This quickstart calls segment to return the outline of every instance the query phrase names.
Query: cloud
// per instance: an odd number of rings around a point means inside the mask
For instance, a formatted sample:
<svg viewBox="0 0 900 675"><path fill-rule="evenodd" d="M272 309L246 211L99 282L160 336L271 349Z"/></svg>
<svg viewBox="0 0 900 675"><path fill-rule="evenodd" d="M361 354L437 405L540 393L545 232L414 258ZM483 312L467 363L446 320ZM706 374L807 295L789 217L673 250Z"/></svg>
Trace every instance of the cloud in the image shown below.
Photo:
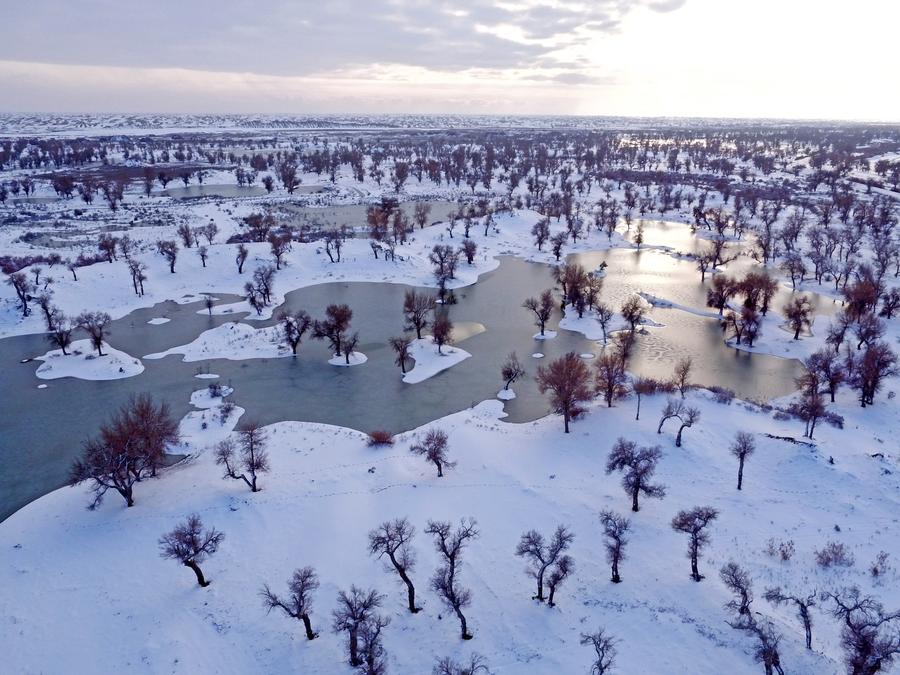
<svg viewBox="0 0 900 675"><path fill-rule="evenodd" d="M535 66L562 49L588 45L593 38L615 32L626 15L641 7L670 12L684 0L326 0L322 1L270 0L262 5L241 0L155 0L151 2L128 0L80 0L71 3L54 0L32 0L10 4L4 11L5 24L11 28L0 42L0 60L80 65L177 68L290 76L321 74L347 68L363 68L372 63L410 65L441 71L459 71L472 68L523 69Z"/></svg>

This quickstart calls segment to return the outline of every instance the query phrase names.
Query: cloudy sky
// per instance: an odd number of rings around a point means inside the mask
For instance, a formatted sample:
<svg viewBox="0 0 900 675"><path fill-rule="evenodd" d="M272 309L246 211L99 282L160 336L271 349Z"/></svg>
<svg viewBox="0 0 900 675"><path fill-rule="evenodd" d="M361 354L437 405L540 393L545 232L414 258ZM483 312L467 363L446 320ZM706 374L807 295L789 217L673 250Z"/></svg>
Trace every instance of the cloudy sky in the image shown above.
<svg viewBox="0 0 900 675"><path fill-rule="evenodd" d="M900 52L897 47L900 5L896 0L378 0L72 0L27 0L5 4L2 14L7 29L0 41L0 110L22 112L433 112L825 118L900 121Z"/></svg>

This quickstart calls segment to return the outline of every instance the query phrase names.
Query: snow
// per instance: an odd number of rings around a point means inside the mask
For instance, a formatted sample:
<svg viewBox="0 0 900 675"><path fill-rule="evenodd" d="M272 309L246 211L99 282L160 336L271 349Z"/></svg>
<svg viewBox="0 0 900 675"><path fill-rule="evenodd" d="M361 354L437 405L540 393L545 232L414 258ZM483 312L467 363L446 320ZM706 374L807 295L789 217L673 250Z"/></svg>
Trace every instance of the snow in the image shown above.
<svg viewBox="0 0 900 675"><path fill-rule="evenodd" d="M220 377L218 374L208 373L199 373L193 376L199 379L217 379Z"/></svg>
<svg viewBox="0 0 900 675"><path fill-rule="evenodd" d="M723 563L737 559L758 582L754 609L771 617L782 634L782 661L789 673L843 673L836 623L815 608L814 651L807 651L793 609L772 607L761 598L763 587L779 584L803 590L855 583L893 608L900 602L896 571L882 582L873 581L865 567L881 549L898 556L900 474L896 450L882 443L899 424L897 407L883 401L863 411L848 393L837 404L853 432L822 428L814 448L800 447L765 435L797 435L799 423L778 421L761 408L741 403L718 405L704 392L693 392L688 401L702 410L701 422L686 431L684 448L674 448L672 428L656 435L656 418L665 398L644 397L641 422L634 422L634 400L609 409L597 402L566 436L556 415L523 425L503 423L500 401L487 402L396 437L393 448L372 451L362 433L329 425L287 422L266 426L272 471L260 477L261 492L249 493L239 481L223 481L210 448L236 426L241 410L221 424L218 406L192 412L181 422L184 444L177 449L191 458L136 486L136 507L129 509L113 494L94 512L86 511L86 489L62 488L28 505L0 525L0 601L5 619L6 669L10 672L225 672L345 672L345 638L328 630L337 592L354 584L386 594L383 610L392 620L384 635L391 672L427 673L438 656L483 653L496 674L586 672L590 651L578 643L580 634L604 626L618 641L617 672L684 672L685 663L697 664L696 673L757 674L750 640L725 624L728 593L715 573ZM439 561L424 530L428 519L458 520L462 515L477 518L480 535L465 551L459 578L474 596L466 613L476 639L460 642L457 623L428 588L427 580ZM558 592L554 610L532 601L532 583L513 554L519 535L531 527L548 534L561 522L573 530L576 573ZM656 478L668 487L665 500L643 500L640 513L631 513L618 476L604 473L604 456L620 434L643 444L662 444L664 455ZM418 531L412 543L419 560L413 575L423 612L410 615L397 579L366 553L366 533L386 518L408 516ZM193 511L226 535L219 552L201 565L212 586L200 589L189 571L158 556L157 538ZM265 610L257 595L264 582L280 593L295 567L313 565L321 580L311 617L320 637L307 643L296 621ZM700 585L689 580L685 537L670 530L672 515L702 502L720 510L700 566L706 578ZM610 584L597 515L605 507L627 515L633 524L620 584ZM450 455L459 464L443 478L407 448L432 426L448 431ZM735 491L736 463L726 449L736 429L753 430L758 448L746 466L744 491ZM840 572L816 567L813 551L832 539L846 543L858 564ZM786 563L763 552L772 537L795 542L796 555ZM204 389L191 398L206 405Z"/></svg>
<svg viewBox="0 0 900 675"><path fill-rule="evenodd" d="M220 392L218 396L214 396L208 387L203 389L197 390L192 393L190 401L191 405L198 408L209 409L220 405L224 397L228 396L234 391L232 387L226 386L220 387Z"/></svg>
<svg viewBox="0 0 900 675"><path fill-rule="evenodd" d="M330 365L342 367L351 367L364 364L369 359L366 355L360 352L354 351L350 353L349 360L349 364L347 358L344 354L339 355L335 355L327 361Z"/></svg>
<svg viewBox="0 0 900 675"><path fill-rule="evenodd" d="M532 354L532 357L536 359L539 359L544 357L544 354L539 352L537 352Z"/></svg>
<svg viewBox="0 0 900 675"><path fill-rule="evenodd" d="M515 392L511 389L502 389L497 393L497 398L504 401L512 400L516 398Z"/></svg>
<svg viewBox="0 0 900 675"><path fill-rule="evenodd" d="M533 339L538 340L547 340L555 338L557 336L557 332L552 330L545 330L543 334L539 332L533 335Z"/></svg>
<svg viewBox="0 0 900 675"><path fill-rule="evenodd" d="M146 322L151 325L161 325L170 322L171 320L170 318L162 317L159 317L151 319Z"/></svg>
<svg viewBox="0 0 900 675"><path fill-rule="evenodd" d="M274 326L258 329L243 323L230 322L202 332L195 340L188 344L174 347L162 352L146 355L146 359L160 359L173 354L182 354L184 363L210 359L242 360L260 358L277 358L291 355L291 350L280 341L280 327Z"/></svg>
<svg viewBox="0 0 900 675"><path fill-rule="evenodd" d="M410 355L415 361L414 367L406 372L402 378L404 382L412 384L422 382L470 357L470 353L458 347L444 346L440 355L431 335L424 338L413 340L410 346Z"/></svg>
<svg viewBox="0 0 900 675"><path fill-rule="evenodd" d="M116 380L135 376L143 372L144 367L140 360L110 346L104 342L102 348L103 356L98 356L88 339L73 341L67 350L69 354L64 356L61 349L52 350L34 359L43 362L36 371L36 376L41 379L55 379L70 377L86 380Z"/></svg>

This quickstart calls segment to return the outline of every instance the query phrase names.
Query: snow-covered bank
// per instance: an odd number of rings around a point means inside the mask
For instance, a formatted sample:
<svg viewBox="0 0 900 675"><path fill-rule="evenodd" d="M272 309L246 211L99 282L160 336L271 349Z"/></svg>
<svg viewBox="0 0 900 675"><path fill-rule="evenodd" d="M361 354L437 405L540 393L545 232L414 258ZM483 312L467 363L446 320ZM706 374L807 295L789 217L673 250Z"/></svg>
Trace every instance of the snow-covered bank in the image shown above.
<svg viewBox="0 0 900 675"><path fill-rule="evenodd" d="M103 355L99 357L88 339L73 341L68 348L68 354L64 356L61 349L51 350L35 359L43 362L36 371L36 377L43 379L56 379L66 377L72 377L85 380L114 380L136 376L145 370L140 360L124 352L113 348L104 342L102 347Z"/></svg>
<svg viewBox="0 0 900 675"><path fill-rule="evenodd" d="M190 362L213 359L241 360L259 358L274 358L291 355L291 350L281 340L279 326L257 329L242 323L233 322L224 324L212 329L206 330L190 343L174 347L162 352L145 355L145 359L158 359L175 354L183 355L183 362Z"/></svg>
<svg viewBox="0 0 900 675"><path fill-rule="evenodd" d="M425 336L424 338L413 340L410 346L410 357L415 360L414 367L405 373L402 378L404 382L412 384L421 382L457 364L470 357L470 353L458 347L444 346L439 354L431 336Z"/></svg>
<svg viewBox="0 0 900 675"><path fill-rule="evenodd" d="M900 456L886 441L900 424L897 408L882 398L874 408L859 409L849 392L839 397L838 410L848 419L845 431L821 427L814 450L769 437L800 435L800 425L739 402L725 407L700 391L688 397L701 410L701 421L686 432L684 448L674 448L672 428L655 434L663 397L645 397L640 422L635 423L633 399L608 410L598 403L564 435L556 415L521 426L501 422L501 401L486 402L426 426L447 430L454 469L438 480L432 466L407 450L426 429L400 434L390 449L372 450L360 432L326 425L287 422L266 426L272 472L261 475L261 493L251 494L237 481L223 481L210 448L235 426L240 409L223 423L217 407L191 412L182 423L184 451L194 458L136 486L136 507L128 509L112 494L96 512L88 512L85 489L60 489L32 503L0 525L0 610L5 618L6 667L12 672L109 672L126 667L133 672L345 672L345 637L328 630L337 592L354 584L386 594L383 610L392 620L383 637L391 672L427 673L438 656L485 653L494 673L575 674L586 670L590 652L579 644L580 634L604 626L618 641L618 672L700 673L758 674L749 638L725 624L728 593L715 572L732 559L748 569L758 585L754 609L772 618L783 637L780 651L786 672L813 675L843 673L836 622L814 607L814 651L804 649L802 629L791 607L774 607L761 598L764 587L779 585L803 591L856 584L894 610L900 602L900 585L893 570L883 581L871 578L866 567L881 549L900 556L900 528L895 515L900 504ZM422 532L429 518L457 521L460 516L476 517L480 536L466 549L460 579L474 594L466 613L476 639L461 643L457 623L428 588L427 580L439 562L430 538ZM532 601L533 587L514 551L520 534L533 527L548 535L560 522L572 528L576 573L558 590L555 610ZM618 476L604 473L605 457L620 434L643 445L662 444L664 455L655 479L668 487L664 500L643 499L640 513L631 513ZM422 611L414 616L405 611L405 593L380 563L367 555L367 532L387 518L408 516L418 532L412 543L419 560L413 574ZM190 571L158 556L157 538L193 511L226 535L222 548L202 566L213 585L199 589ZM312 622L320 637L307 643L296 621L266 611L257 594L264 582L281 592L294 569L308 564L316 568L322 584L314 596ZM700 566L707 578L700 584L690 581L685 537L669 527L675 512L701 504L720 509ZM610 584L597 514L606 507L627 515L633 524L620 584ZM758 449L745 468L744 491L735 491L736 461L725 451L738 429L752 431ZM831 540L843 542L856 557L857 565L834 572L816 567L813 552ZM786 563L766 553L770 539L793 542L796 554Z"/></svg>

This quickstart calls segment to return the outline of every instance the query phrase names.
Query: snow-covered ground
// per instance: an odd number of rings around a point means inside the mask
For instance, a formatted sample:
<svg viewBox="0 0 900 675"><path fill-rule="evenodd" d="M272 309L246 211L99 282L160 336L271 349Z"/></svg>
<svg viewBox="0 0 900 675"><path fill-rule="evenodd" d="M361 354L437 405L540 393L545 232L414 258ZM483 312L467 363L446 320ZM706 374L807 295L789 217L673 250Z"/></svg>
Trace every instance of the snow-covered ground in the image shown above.
<svg viewBox="0 0 900 675"><path fill-rule="evenodd" d="M258 329L243 323L231 322L203 332L195 340L188 344L171 348L163 352L145 355L145 359L158 359L175 354L182 354L184 362L191 362L217 358L237 360L260 358L273 358L292 355L290 348L281 341L279 325Z"/></svg>
<svg viewBox="0 0 900 675"><path fill-rule="evenodd" d="M440 355L431 335L424 338L413 340L410 346L410 357L415 360L414 367L407 371L402 378L404 382L412 384L421 382L457 364L470 357L470 353L460 348L446 345L442 347Z"/></svg>
<svg viewBox="0 0 900 675"><path fill-rule="evenodd" d="M272 471L261 476L262 491L253 495L238 481L222 480L210 447L234 428L240 409L223 424L204 389L192 401L203 408L185 417L183 451L193 458L137 485L134 509L112 494L96 512L86 511L86 490L63 488L27 506L0 525L0 609L8 672L260 672L346 673L345 638L328 630L337 592L353 584L385 593L383 610L392 620L384 635L391 673L428 673L437 656L483 653L495 673L586 673L590 652L578 643L580 634L604 626L618 641L617 673L690 672L756 674L751 640L725 623L728 593L716 575L719 566L733 559L749 570L756 583L754 609L772 618L783 635L782 662L788 673L841 673L838 627L822 607L814 608L814 651L804 650L802 630L791 608L774 608L761 598L764 587L779 584L805 593L856 583L894 609L900 602L897 572L877 581L866 570L880 550L899 556L900 457L890 439L900 422L896 406L883 401L862 411L847 393L837 405L848 421L844 431L822 427L813 449L766 436L799 436L798 422L780 422L755 405L719 405L702 391L688 397L702 412L701 422L686 431L684 447L674 448L672 427L655 433L662 397L644 399L641 422L634 422L634 400L607 409L598 404L565 435L555 415L524 426L503 423L501 402L487 402L426 426L447 430L454 468L438 479L432 466L407 450L426 429L399 435L390 449L371 449L360 432L325 425L284 422L266 427ZM460 642L457 623L427 586L438 559L424 528L430 518L455 521L468 515L477 519L480 535L465 551L460 581L474 593L467 614L475 639ZM558 593L554 610L532 600L533 587L514 552L519 535L532 527L548 534L560 523L572 528L576 571ZM664 500L644 499L640 513L631 513L618 476L604 473L605 458L619 435L646 445L661 444L664 454L655 479L668 487ZM385 519L408 516L417 530L413 545L419 561L412 576L424 611L410 616L398 580L366 553L366 533ZM157 538L193 511L226 536L223 546L203 567L212 586L199 589L190 571L158 556ZM296 567L313 565L321 580L311 617L320 638L306 642L298 622L265 610L257 594L264 582L280 592ZM700 566L707 578L698 584L690 580L685 538L668 525L677 510L704 504L720 509ZM632 528L620 584L610 584L597 513L608 508L629 516ZM746 466L744 491L735 490L737 462L726 450L736 430L751 431L758 447ZM816 567L813 552L831 540L846 543L856 560L854 567L829 572ZM796 554L786 563L765 553L771 538L795 543Z"/></svg>
<svg viewBox="0 0 900 675"><path fill-rule="evenodd" d="M110 346L104 342L102 347L103 355L99 356L88 339L74 341L67 349L68 354L64 356L61 349L51 350L35 359L43 362L36 371L36 377L43 379L56 379L66 377L72 377L87 380L114 380L136 376L145 370L140 360Z"/></svg>

